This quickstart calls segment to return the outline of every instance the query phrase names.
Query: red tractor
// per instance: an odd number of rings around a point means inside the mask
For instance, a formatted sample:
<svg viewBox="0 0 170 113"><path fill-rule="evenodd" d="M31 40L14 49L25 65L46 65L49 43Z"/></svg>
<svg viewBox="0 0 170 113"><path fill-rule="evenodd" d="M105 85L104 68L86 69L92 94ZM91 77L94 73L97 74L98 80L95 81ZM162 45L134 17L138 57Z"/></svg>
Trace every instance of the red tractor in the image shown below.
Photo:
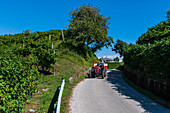
<svg viewBox="0 0 170 113"><path fill-rule="evenodd" d="M107 64L104 63L104 59L93 59L93 65L91 69L90 71L89 69L89 78L94 77L101 75L102 75L102 79L106 76L107 72ZM96 61L98 60L98 64L94 62Z"/></svg>

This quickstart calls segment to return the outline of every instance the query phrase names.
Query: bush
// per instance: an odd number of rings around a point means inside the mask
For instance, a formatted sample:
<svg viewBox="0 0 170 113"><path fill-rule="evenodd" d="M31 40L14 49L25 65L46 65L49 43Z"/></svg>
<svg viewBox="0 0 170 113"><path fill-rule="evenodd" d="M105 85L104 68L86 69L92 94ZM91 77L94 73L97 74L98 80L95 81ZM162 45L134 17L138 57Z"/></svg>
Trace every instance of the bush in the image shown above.
<svg viewBox="0 0 170 113"><path fill-rule="evenodd" d="M132 68L133 69L138 70L142 72L144 72L151 75L154 75L153 78L166 79L170 79L169 73L170 73L170 53L170 40L163 39L163 40L155 42L156 43L149 45L151 46L137 45L134 47L125 52L124 58L125 64Z"/></svg>
<svg viewBox="0 0 170 113"><path fill-rule="evenodd" d="M121 56L125 56L123 60L126 66L132 70L144 73L148 76L155 79L161 79L165 80L170 79L170 58L170 22L169 22L164 21L160 23L151 28L149 28L147 32L142 35L142 36L138 38L137 44L127 44L127 43L120 40L118 40L114 47L115 47L114 51L119 53Z"/></svg>

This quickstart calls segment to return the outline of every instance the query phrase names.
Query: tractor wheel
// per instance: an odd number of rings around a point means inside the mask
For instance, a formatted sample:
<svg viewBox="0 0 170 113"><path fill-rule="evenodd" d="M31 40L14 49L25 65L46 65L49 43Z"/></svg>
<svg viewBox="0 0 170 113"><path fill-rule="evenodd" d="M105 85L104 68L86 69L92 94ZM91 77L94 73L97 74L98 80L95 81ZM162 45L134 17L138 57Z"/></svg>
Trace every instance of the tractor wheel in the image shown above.
<svg viewBox="0 0 170 113"><path fill-rule="evenodd" d="M106 72L105 67L102 72L102 79L104 79L105 75L105 70Z"/></svg>
<svg viewBox="0 0 170 113"><path fill-rule="evenodd" d="M105 70L105 78L107 74L107 70Z"/></svg>
<svg viewBox="0 0 170 113"><path fill-rule="evenodd" d="M92 74L90 69L89 72L89 78L92 78Z"/></svg>

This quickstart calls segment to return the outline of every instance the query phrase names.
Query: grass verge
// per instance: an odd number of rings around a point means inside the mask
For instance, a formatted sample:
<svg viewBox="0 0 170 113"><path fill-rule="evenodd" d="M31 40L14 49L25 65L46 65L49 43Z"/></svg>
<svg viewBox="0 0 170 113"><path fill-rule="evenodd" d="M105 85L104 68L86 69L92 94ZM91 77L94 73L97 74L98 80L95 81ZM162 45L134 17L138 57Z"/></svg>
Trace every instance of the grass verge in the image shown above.
<svg viewBox="0 0 170 113"><path fill-rule="evenodd" d="M39 86L39 93L34 94L32 98L28 101L25 107L26 108L22 110L25 111L29 111L27 110L32 109L34 110L38 113L52 113L54 108L54 103L57 103L58 96L57 95L57 89L61 84L61 82L62 78L58 76L58 77L52 75L50 76L46 76L42 75L39 81L40 81ZM66 82L63 93L62 98L61 109L61 113L68 113L69 111L69 101L73 87L87 76L87 74L80 76L76 79L73 82L73 83ZM42 91L42 89L47 89L48 87L48 91Z"/></svg>
<svg viewBox="0 0 170 113"><path fill-rule="evenodd" d="M146 90L145 90L138 86L134 84L129 80L127 78L123 72L122 75L122 76L125 81L132 87L138 91L151 99L160 104L168 108L169 110L170 108L170 102L164 100L157 96L156 96L152 93Z"/></svg>
<svg viewBox="0 0 170 113"><path fill-rule="evenodd" d="M108 65L108 69L115 69L119 67L119 66L123 66L123 62L111 62L107 63Z"/></svg>
<svg viewBox="0 0 170 113"><path fill-rule="evenodd" d="M86 74L78 77L76 79L77 74L78 75L88 69L89 65L93 64L92 63L92 59L86 60L82 57L78 55L73 52L67 50L63 51L62 51L57 58L57 63L55 64L56 70L56 75L49 75L42 73L41 72L39 81L38 86L38 93L33 94L33 97L30 99L28 101L23 109L23 112L26 111L28 112L30 108L36 111L36 113L52 113L53 108L53 104L56 103L57 99L57 88L61 85L61 81L63 77L65 79L65 83L64 90L62 95L61 112L62 113L68 113L69 111L69 100L71 95L72 89L78 82L85 78ZM69 80L70 77L76 78L73 82L71 84ZM43 91L43 90L47 90L48 91Z"/></svg>

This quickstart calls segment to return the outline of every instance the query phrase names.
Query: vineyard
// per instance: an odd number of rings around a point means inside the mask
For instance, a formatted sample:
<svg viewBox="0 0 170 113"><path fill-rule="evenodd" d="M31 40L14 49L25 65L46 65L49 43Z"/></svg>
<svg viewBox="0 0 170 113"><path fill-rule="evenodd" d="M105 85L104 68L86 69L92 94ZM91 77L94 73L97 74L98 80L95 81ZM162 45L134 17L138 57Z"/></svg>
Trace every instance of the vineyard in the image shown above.
<svg viewBox="0 0 170 113"><path fill-rule="evenodd" d="M114 47L116 52L120 53L121 56L124 56L124 60L125 66L126 67L132 70L134 70L145 73L148 76L152 78L166 80L170 79L169 73L170 73L170 48L170 22L163 21L157 25L154 26L148 29L149 30L140 37L138 39L136 44L127 44L127 43L120 40L117 40L117 42Z"/></svg>
<svg viewBox="0 0 170 113"><path fill-rule="evenodd" d="M63 33L65 37L65 41L62 37L62 30L54 30L43 32L38 32L30 33L29 29L22 33L17 34L13 35L8 35L0 36L0 69L1 67L0 74L0 112L14 113L17 112L23 112L23 108L27 110L24 106L30 99L30 95L35 94L43 89L43 88L50 88L50 91L46 93L41 92L43 96L48 94L48 102L46 99L46 104L39 102L41 104L36 108L40 112L47 112L54 94L57 87L60 83L62 77L66 79L67 84L70 84L68 79L74 75L74 74L78 75L81 71L85 71L85 70L92 60L94 58L96 58L91 50L87 47L82 47L81 44L83 43L75 43L67 38L68 33L64 29ZM65 85L66 94L62 97L69 99L67 93L72 91L68 91L71 85L69 86ZM43 72L50 73L55 76L44 76ZM49 79L44 87L44 79ZM57 81L54 86L49 82L54 82ZM70 64L75 65L72 67L70 67ZM62 110L62 111L66 108L63 108ZM78 69L74 68L77 67Z"/></svg>
<svg viewBox="0 0 170 113"><path fill-rule="evenodd" d="M127 43L120 40L117 40L117 42L114 47L116 48L112 49L117 52L122 56L123 56L124 66L124 73L127 78L135 84L159 97L160 97L165 100L168 101L170 100L169 96L170 92L169 84L170 78L170 49L170 22L168 22L164 21L148 29L148 31L138 38L136 44L127 44ZM169 107L169 104L163 103L159 101L162 104Z"/></svg>
<svg viewBox="0 0 170 113"><path fill-rule="evenodd" d="M23 106L25 102L29 97L29 95L36 92L37 91L37 87L39 76L39 71L37 70L45 70L54 69L55 61L56 63L57 50L55 46L53 47L52 48L53 44L55 45L60 42L61 35L61 31L60 30L45 32L40 32L30 33L28 29L22 33L17 34L13 35L8 35L0 36L0 69L1 67L0 74L0 107L0 111L3 112L10 112L8 113L17 112L21 112Z"/></svg>

